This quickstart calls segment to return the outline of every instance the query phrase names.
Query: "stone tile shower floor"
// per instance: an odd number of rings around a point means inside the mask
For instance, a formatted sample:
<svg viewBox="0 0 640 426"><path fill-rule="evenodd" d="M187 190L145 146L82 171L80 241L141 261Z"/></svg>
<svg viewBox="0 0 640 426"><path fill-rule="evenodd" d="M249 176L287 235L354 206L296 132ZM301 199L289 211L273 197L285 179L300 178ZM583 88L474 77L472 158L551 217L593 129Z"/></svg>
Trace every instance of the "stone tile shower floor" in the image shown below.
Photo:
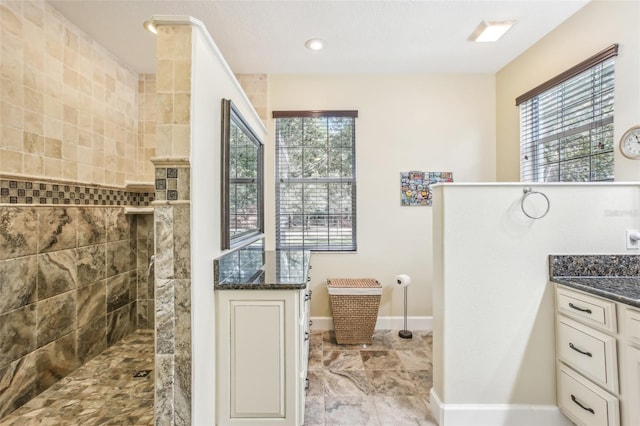
<svg viewBox="0 0 640 426"><path fill-rule="evenodd" d="M153 425L154 391L154 330L137 330L103 352L68 376L64 378L6 417L0 420L0 426L61 425ZM143 378L134 378L133 374L143 370L151 370L150 374Z"/></svg>
<svg viewBox="0 0 640 426"><path fill-rule="evenodd" d="M305 426L436 425L429 408L429 390L432 386L431 333L416 331L412 340L399 339L397 331L376 330L372 345L337 345L332 331L313 331L311 335L308 374L310 384L306 401ZM152 330L138 330L104 352L0 421L0 426L59 425L153 425L154 389L154 336ZM153 370L147 378L133 378L134 373L141 370Z"/></svg>

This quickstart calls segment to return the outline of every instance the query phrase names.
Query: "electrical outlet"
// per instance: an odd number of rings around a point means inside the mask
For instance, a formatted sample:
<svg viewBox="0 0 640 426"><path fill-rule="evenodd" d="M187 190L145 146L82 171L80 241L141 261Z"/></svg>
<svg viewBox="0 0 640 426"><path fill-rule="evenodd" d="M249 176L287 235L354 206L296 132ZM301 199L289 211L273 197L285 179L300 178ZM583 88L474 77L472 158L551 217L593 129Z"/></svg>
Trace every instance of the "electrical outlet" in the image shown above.
<svg viewBox="0 0 640 426"><path fill-rule="evenodd" d="M640 231L638 230L626 230L626 247L627 249L636 250L640 249Z"/></svg>

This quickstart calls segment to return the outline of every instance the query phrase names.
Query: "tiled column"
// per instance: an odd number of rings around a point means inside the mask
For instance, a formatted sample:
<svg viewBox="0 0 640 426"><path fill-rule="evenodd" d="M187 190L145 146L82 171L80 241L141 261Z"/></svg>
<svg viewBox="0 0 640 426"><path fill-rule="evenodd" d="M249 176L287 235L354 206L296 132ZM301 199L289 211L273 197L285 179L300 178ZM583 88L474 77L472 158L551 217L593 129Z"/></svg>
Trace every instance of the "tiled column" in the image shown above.
<svg viewBox="0 0 640 426"><path fill-rule="evenodd" d="M154 204L155 239L156 351L156 396L155 421L157 425L191 425L191 386L192 382L191 341L191 328L190 197L190 92L191 54L191 26L158 26L156 86L157 90L156 145L156 157L152 159L155 169L156 200Z"/></svg>

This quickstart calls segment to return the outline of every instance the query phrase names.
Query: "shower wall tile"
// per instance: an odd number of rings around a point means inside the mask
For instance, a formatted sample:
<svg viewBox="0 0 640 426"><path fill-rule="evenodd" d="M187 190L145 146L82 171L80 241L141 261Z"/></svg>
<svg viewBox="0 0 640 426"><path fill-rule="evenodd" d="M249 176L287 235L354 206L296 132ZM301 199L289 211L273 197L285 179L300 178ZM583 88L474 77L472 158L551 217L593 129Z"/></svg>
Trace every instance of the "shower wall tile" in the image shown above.
<svg viewBox="0 0 640 426"><path fill-rule="evenodd" d="M38 255L38 299L43 300L74 289L77 287L77 261L75 249L67 249Z"/></svg>
<svg viewBox="0 0 640 426"><path fill-rule="evenodd" d="M0 259L6 259L36 254L38 241L37 235L38 223L38 217L36 209L24 207L2 207L0 210Z"/></svg>
<svg viewBox="0 0 640 426"><path fill-rule="evenodd" d="M150 299L139 299L137 306L137 315L138 313L137 322L138 328L147 329L153 329L155 321L155 305L154 300Z"/></svg>
<svg viewBox="0 0 640 426"><path fill-rule="evenodd" d="M136 292L137 300L149 299L153 293L149 294L149 282L151 281L147 275L148 270L150 272L152 272L153 266L150 271L149 268L144 266L137 269L137 279L136 283L137 287Z"/></svg>
<svg viewBox="0 0 640 426"><path fill-rule="evenodd" d="M186 279L174 280L175 326L174 336L175 344L175 353L184 358L190 357L191 352L191 281Z"/></svg>
<svg viewBox="0 0 640 426"><path fill-rule="evenodd" d="M258 115L266 125L268 118L267 114L268 108L268 74L236 74L235 76L254 107Z"/></svg>
<svg viewBox="0 0 640 426"><path fill-rule="evenodd" d="M77 335L77 355L79 364L83 364L90 360L102 352L107 348L106 321L106 314L96 317L94 320L83 326L78 328Z"/></svg>
<svg viewBox="0 0 640 426"><path fill-rule="evenodd" d="M128 304L107 314L107 345L111 346L132 331L132 326L130 322L131 318L131 304Z"/></svg>
<svg viewBox="0 0 640 426"><path fill-rule="evenodd" d="M174 225L173 230L174 269L173 277L181 279L186 278L190 278L191 273L190 256L191 258L190 245L190 205L177 205L173 207L173 221Z"/></svg>
<svg viewBox="0 0 640 426"><path fill-rule="evenodd" d="M83 209L79 209L77 225L77 246L80 247L105 243L106 239L107 230L105 218L106 216L106 210L99 208L87 208Z"/></svg>
<svg viewBox="0 0 640 426"><path fill-rule="evenodd" d="M38 219L38 236L38 250L40 253L76 247L77 239L77 233L76 220L78 213L77 208L51 207L46 207L39 210Z"/></svg>
<svg viewBox="0 0 640 426"><path fill-rule="evenodd" d="M0 301L0 314L10 311L35 302L37 297L37 277L38 271L37 256L31 255L12 259L0 260Z"/></svg>
<svg viewBox="0 0 640 426"><path fill-rule="evenodd" d="M7 390L0 394L0 418L26 403L36 395L36 388L37 376L33 373L37 371L37 358L35 352L31 353L19 359L4 367L0 367L0 389Z"/></svg>
<svg viewBox="0 0 640 426"><path fill-rule="evenodd" d="M175 346L175 323L176 319L175 310L175 285L174 280L168 279L160 279L156 278L156 298L155 302L156 312L155 317L156 325L156 354L173 354Z"/></svg>
<svg viewBox="0 0 640 426"><path fill-rule="evenodd" d="M125 272L115 276L107 278L106 292L107 296L107 314L121 308L129 303L130 293L129 273Z"/></svg>
<svg viewBox="0 0 640 426"><path fill-rule="evenodd" d="M37 347L41 347L73 331L76 325L76 292L74 291L39 301L36 305L37 318L36 339Z"/></svg>
<svg viewBox="0 0 640 426"><path fill-rule="evenodd" d="M156 371L155 372L155 425L174 425L174 382L175 378L174 369L174 356L161 354L156 353L155 364Z"/></svg>
<svg viewBox="0 0 640 426"><path fill-rule="evenodd" d="M76 333L74 332L66 335L57 340L50 343L36 351L37 363L37 373L36 392L40 393L56 382L63 378L79 366L76 356Z"/></svg>
<svg viewBox="0 0 640 426"><path fill-rule="evenodd" d="M77 294L77 324L79 328L84 326L98 318L102 318L103 322L103 329L107 326L104 322L107 312L106 296L107 292L106 287L106 281L104 280L78 289Z"/></svg>
<svg viewBox="0 0 640 426"><path fill-rule="evenodd" d="M79 248L76 250L77 276L78 288L91 284L106 277L106 244L98 244Z"/></svg>
<svg viewBox="0 0 640 426"><path fill-rule="evenodd" d="M111 243L107 243L106 248L106 253L107 277L109 277L129 271L133 266L135 264L132 258L133 254L131 248L130 241L126 240L123 240Z"/></svg>
<svg viewBox="0 0 640 426"><path fill-rule="evenodd" d="M145 214L137 216L137 233L136 237L140 240L153 240L153 234L154 230L153 225L153 215L149 214Z"/></svg>
<svg viewBox="0 0 640 426"><path fill-rule="evenodd" d="M124 185L125 180L141 180L138 170L149 166L137 160L138 140L138 74L132 70L64 17L44 0L25 0L21 1L3 1L0 5L2 16L2 76L5 83L0 91L1 121L20 142L27 139L30 143L6 142L0 143L0 169L18 174L33 174L55 179L90 181L105 185ZM37 10L41 19L34 23L32 10Z"/></svg>
<svg viewBox="0 0 640 426"><path fill-rule="evenodd" d="M124 214L123 209L119 208L110 208L106 210L107 242L112 242L129 239L131 235L131 222L133 219L129 216Z"/></svg>
<svg viewBox="0 0 640 426"><path fill-rule="evenodd" d="M5 366L32 351L36 348L36 314L34 305L28 305L19 309L0 315L0 366Z"/></svg>
<svg viewBox="0 0 640 426"><path fill-rule="evenodd" d="M174 397L175 423L179 425L187 425L191 424L191 404L192 396L191 391L192 387L191 372L191 366L192 362L190 354L186 356L176 355L174 363L175 374L174 391Z"/></svg>
<svg viewBox="0 0 640 426"><path fill-rule="evenodd" d="M159 26L156 41L156 56L158 63L156 78L156 154L158 158L154 159L156 192L154 205L156 248L155 282L156 338L156 425L173 424L191 424L191 377L192 371L191 352L191 318L190 210L190 164L187 160L190 156L191 129L189 124L191 115L190 106L191 45L192 31L190 26Z"/></svg>
<svg viewBox="0 0 640 426"><path fill-rule="evenodd" d="M155 261L155 276L156 280L161 279L168 279L174 277L174 240L173 206L156 206L154 211L155 217L156 256Z"/></svg>

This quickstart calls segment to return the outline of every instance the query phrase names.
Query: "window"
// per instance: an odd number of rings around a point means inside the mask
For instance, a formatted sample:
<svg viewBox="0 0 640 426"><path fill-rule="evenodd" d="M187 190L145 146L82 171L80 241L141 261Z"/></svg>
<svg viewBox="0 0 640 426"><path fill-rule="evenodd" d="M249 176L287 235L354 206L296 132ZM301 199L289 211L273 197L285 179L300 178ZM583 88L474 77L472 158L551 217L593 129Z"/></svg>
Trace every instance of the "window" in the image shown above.
<svg viewBox="0 0 640 426"><path fill-rule="evenodd" d="M617 53L617 45L613 45L562 74L517 98L516 103L520 108L520 173L522 182L585 181L610 181L614 180L613 153L614 149L613 132L614 108L614 60Z"/></svg>
<svg viewBox="0 0 640 426"><path fill-rule="evenodd" d="M358 111L274 111L276 148L276 245L279 250L292 248L323 251L356 251L356 189L355 156L355 120Z"/></svg>
<svg viewBox="0 0 640 426"><path fill-rule="evenodd" d="M263 155L262 142L242 116L231 100L222 99L222 123L221 204L221 249L227 249L244 245L263 233Z"/></svg>

